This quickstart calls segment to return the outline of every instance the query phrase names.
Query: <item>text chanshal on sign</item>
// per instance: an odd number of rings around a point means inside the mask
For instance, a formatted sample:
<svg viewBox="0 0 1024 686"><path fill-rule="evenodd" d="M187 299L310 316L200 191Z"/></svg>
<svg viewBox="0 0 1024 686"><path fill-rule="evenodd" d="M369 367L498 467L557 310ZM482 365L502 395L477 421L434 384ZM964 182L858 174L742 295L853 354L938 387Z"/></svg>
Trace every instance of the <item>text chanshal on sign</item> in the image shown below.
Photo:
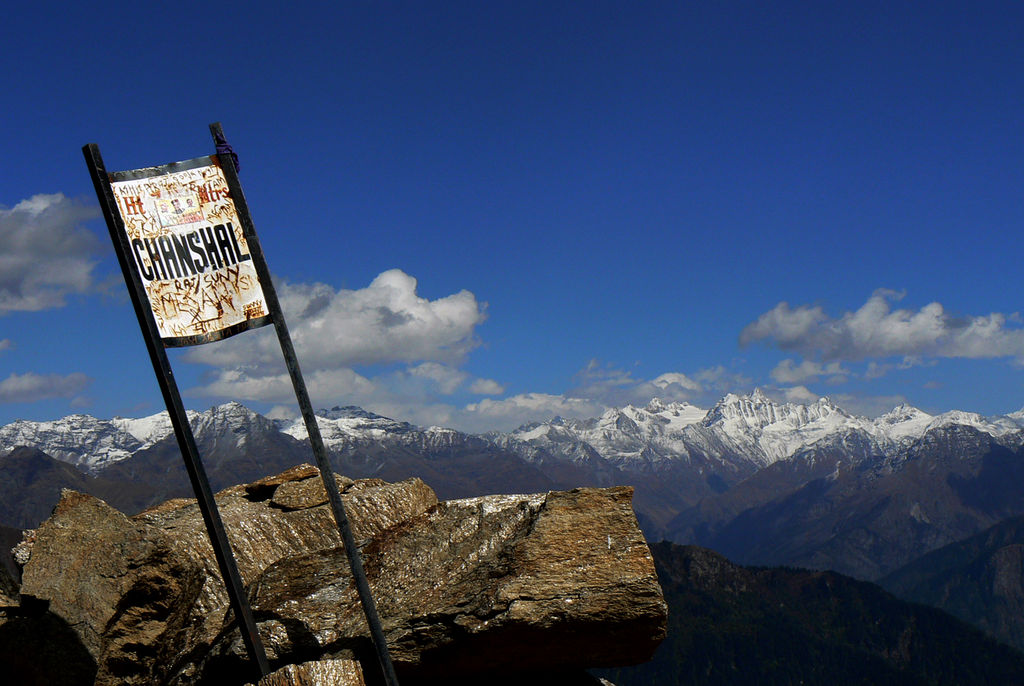
<svg viewBox="0 0 1024 686"><path fill-rule="evenodd" d="M110 174L111 186L130 246L130 257L141 279L164 344L170 346L187 346L219 340L243 331L271 323L263 293L225 177L215 157L203 157L173 164Z"/></svg>

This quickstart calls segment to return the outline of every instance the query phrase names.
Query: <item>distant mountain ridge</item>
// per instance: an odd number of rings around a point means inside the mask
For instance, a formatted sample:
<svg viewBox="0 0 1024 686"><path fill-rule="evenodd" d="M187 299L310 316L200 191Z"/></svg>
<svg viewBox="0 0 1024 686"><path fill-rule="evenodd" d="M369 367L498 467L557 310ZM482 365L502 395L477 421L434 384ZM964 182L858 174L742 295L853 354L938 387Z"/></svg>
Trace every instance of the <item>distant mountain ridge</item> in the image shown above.
<svg viewBox="0 0 1024 686"><path fill-rule="evenodd" d="M669 609L669 633L650 662L633 667L598 672L620 686L648 685L799 684L916 686L1017 685L1024 682L1024 654L997 642L951 616L937 610L899 600L877 586L834 573L782 568L753 568L740 566L710 550L661 542L650 546Z"/></svg>
<svg viewBox="0 0 1024 686"><path fill-rule="evenodd" d="M1020 650L1024 650L1024 517L1014 517L1002 521L977 535L948 545L925 555L880 580L879 585L904 599L940 608L965 621L969 622Z"/></svg>
<svg viewBox="0 0 1024 686"><path fill-rule="evenodd" d="M740 564L797 566L833 570L865 580L877 580L924 555L1024 513L1024 411L991 418L959 411L933 416L904 404L873 420L849 414L825 398L807 405L774 402L759 391L747 395L727 395L707 411L687 403L667 403L654 399L644 407L613 408L592 419L556 419L524 425L511 432L473 435L438 427L422 428L351 406L316 411L333 469L354 478L375 476L392 482L418 475L446 499L490 493L519 493L623 484L635 487L634 508L649 541L664 539L714 549ZM29 528L45 517L63 488L88 491L129 512L172 497L193 495L166 414L104 420L80 414L49 422L16 422L0 428L0 525ZM302 420L270 420L235 402L188 414L214 490L313 460ZM974 622L1017 626L987 606L979 607Z"/></svg>
<svg viewBox="0 0 1024 686"><path fill-rule="evenodd" d="M854 432L862 434L879 454L891 455L924 436L929 430L955 425L969 426L1012 444L1024 444L1024 411L988 418L970 412L953 411L934 416L904 404L873 420L847 413L825 397L812 404L775 403L758 388L748 395L727 394L708 411L686 402L665 403L655 397L646 407L610 408L600 417L589 419L561 419L527 424L511 432L488 432L479 438L521 453L528 460L542 453L576 462L599 459L627 471L656 470L667 462L692 460L697 456L720 461L723 465L765 467L815 445ZM148 448L172 434L169 417L163 412L144 417L99 419L83 413L41 422L18 420L0 428L0 453L20 445L33 446L86 472L96 472ZM421 428L352 406L316 410L326 445L331 446L405 437L408 442L442 442L467 434L438 427ZM301 441L307 437L303 420L268 420L233 401L202 412L187 412L195 433L217 431L229 424L235 433L259 416L264 431L272 427Z"/></svg>
<svg viewBox="0 0 1024 686"><path fill-rule="evenodd" d="M707 411L687 403L666 403L655 398L645 407L612 408L592 419L558 419L525 425L512 432L473 435L438 427L422 428L350 406L317 411L321 432L335 469L350 476L398 479L419 475L445 497L626 484L636 487L635 507L648 538L711 546L743 564L789 564L832 569L864 579L877 579L926 552L974 534L1004 518L1024 514L1024 495L1009 487L1024 477L1024 412L989 418L960 410L933 416L904 404L873 420L847 413L825 397L812 404L776 403L759 390L747 395L728 394ZM189 495L191 491L165 414L103 421L81 414L50 422L16 422L0 428L0 455L23 443L76 466L91 477L146 485L156 499ZM214 488L312 459L302 420L271 420L236 403L227 403L189 417Z"/></svg>
<svg viewBox="0 0 1024 686"><path fill-rule="evenodd" d="M696 454L724 459L731 456L759 468L787 459L817 444L856 433L861 434L878 454L891 455L905 448L931 430L954 425L964 425L1017 444L1024 442L1024 411L990 418L963 411L953 411L934 416L906 405L901 405L873 420L847 413L825 397L810 405L774 402L758 389L749 395L728 394L707 412L686 403L664 403L655 398L645 409L632 406L609 409L600 418L584 420L557 420L526 425L508 434L514 441L556 452L563 446L569 447L564 454L571 459L578 451L573 442L587 443L600 455L620 465L650 463L652 457L684 459Z"/></svg>

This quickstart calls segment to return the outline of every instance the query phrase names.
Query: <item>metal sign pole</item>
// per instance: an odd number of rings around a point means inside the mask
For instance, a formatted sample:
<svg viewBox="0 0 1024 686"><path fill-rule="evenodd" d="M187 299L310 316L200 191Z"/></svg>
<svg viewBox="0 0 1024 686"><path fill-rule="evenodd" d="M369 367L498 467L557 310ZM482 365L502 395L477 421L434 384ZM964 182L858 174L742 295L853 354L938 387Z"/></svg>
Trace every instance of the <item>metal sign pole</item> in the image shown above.
<svg viewBox="0 0 1024 686"><path fill-rule="evenodd" d="M230 155L218 155L218 159L229 188L263 292L264 298L275 327L320 474L336 521L342 536L351 570L387 686L399 686L390 656L378 613L365 573L362 562L328 458L307 390L261 246L257 237L233 160ZM215 142L226 141L221 125L218 121L209 127Z"/></svg>
<svg viewBox="0 0 1024 686"><path fill-rule="evenodd" d="M188 421L166 352L139 276L131 265L130 248L111 187L97 144L87 144L83 150L140 326L186 467L229 597L230 605L238 622L244 644L259 673L257 679L269 673L269 664L244 589L241 578Z"/></svg>

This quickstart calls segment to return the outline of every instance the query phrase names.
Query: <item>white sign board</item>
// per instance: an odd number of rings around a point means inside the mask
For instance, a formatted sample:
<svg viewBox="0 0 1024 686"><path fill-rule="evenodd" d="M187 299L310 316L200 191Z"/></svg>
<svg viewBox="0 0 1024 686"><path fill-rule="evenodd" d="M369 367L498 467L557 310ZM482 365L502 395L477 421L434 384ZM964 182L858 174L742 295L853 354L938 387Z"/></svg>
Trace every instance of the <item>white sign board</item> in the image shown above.
<svg viewBox="0 0 1024 686"><path fill-rule="evenodd" d="M111 186L130 246L130 256L141 279L163 341L170 346L194 345L222 339L245 330L270 323L270 317L240 222L223 173L214 158L208 157L180 163L111 174Z"/></svg>

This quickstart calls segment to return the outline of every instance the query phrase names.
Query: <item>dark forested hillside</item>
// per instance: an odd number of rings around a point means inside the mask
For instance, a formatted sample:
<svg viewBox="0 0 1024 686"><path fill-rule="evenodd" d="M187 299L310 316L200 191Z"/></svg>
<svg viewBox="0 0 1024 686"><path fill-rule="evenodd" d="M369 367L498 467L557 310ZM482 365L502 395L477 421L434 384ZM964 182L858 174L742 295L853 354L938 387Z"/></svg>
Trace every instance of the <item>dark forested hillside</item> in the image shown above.
<svg viewBox="0 0 1024 686"><path fill-rule="evenodd" d="M0 457L0 524L18 529L35 527L49 516L54 505L59 501L61 490L67 488L96 495L114 506L126 511L133 512L155 502L152 488L146 484L87 476L70 464L56 460L35 448L19 447Z"/></svg>
<svg viewBox="0 0 1024 686"><path fill-rule="evenodd" d="M1024 683L1024 655L987 637L979 631L941 611L901 601L875 585L833 573L781 568L750 568L738 566L710 550L664 542L651 547L669 608L669 635L648 664L603 674L619 686L682 685L863 684L903 686L942 684L952 686Z"/></svg>
<svg viewBox="0 0 1024 686"><path fill-rule="evenodd" d="M950 545L928 554L879 581L889 591L905 599L938 607L980 628L991 635L1019 649L1024 651L1024 517L1016 517L1004 521L973 537Z"/></svg>

